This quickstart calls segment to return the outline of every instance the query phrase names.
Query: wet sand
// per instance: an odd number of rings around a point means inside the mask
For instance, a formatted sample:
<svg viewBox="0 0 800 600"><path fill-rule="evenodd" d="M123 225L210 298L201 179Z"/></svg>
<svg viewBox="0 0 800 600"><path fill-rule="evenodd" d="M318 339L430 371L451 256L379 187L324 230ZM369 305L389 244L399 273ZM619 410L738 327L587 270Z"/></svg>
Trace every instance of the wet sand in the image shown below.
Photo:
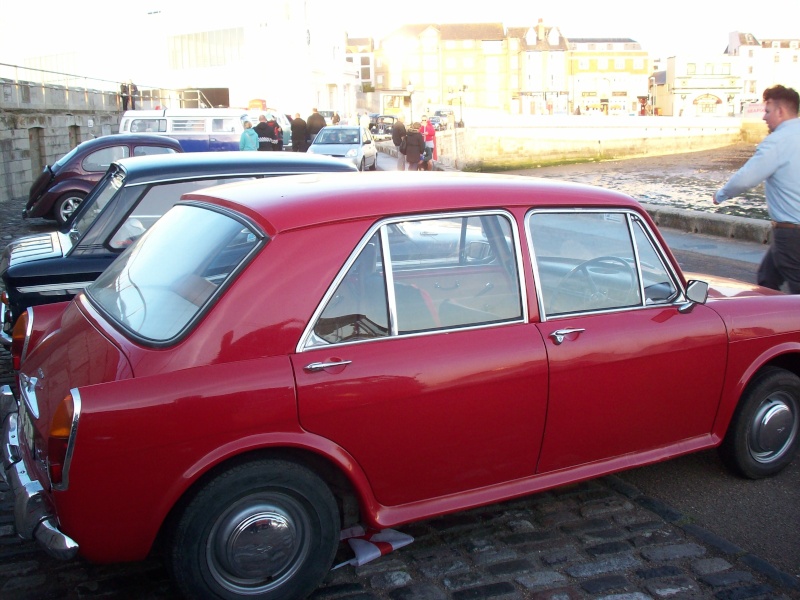
<svg viewBox="0 0 800 600"><path fill-rule="evenodd" d="M671 155L543 167L509 171L510 173L528 176L560 179L617 190L630 195L644 203L762 219L768 219L765 204L764 188L763 183L740 197L730 200L719 206L712 205L712 196L754 153L757 144L743 143L718 149Z"/></svg>

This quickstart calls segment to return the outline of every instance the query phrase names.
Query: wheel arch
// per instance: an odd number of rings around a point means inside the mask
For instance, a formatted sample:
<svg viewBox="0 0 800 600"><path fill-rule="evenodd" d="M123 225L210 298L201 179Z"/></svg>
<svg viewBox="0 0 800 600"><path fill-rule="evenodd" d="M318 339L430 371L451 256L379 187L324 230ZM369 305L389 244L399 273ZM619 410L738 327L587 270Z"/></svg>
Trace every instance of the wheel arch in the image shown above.
<svg viewBox="0 0 800 600"><path fill-rule="evenodd" d="M342 529L363 520L372 521L368 514L374 514L375 500L368 487L367 479L355 462L342 451L340 456L336 458L330 453L324 453L314 446L278 444L244 449L237 453L229 454L197 471L191 482L175 500L163 520L155 541L154 548L163 548L164 543L168 541L182 513L195 496L209 482L227 470L241 464L267 459L284 460L296 463L310 469L326 483L336 499Z"/></svg>
<svg viewBox="0 0 800 600"><path fill-rule="evenodd" d="M800 343L791 342L770 347L752 360L746 369L742 370L741 375L736 381L726 386L721 404L716 417L713 432L717 444L721 443L725 436L731 423L734 413L750 383L766 368L771 367L781 368L800 377Z"/></svg>

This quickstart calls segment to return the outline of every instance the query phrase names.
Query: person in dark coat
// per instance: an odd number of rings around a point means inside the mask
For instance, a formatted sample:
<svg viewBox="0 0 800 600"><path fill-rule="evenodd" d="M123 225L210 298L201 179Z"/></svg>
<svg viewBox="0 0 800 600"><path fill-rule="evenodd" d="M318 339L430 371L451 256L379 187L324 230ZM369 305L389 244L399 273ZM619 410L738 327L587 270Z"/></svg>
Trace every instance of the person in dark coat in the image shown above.
<svg viewBox="0 0 800 600"><path fill-rule="evenodd" d="M253 128L258 136L258 151L269 151L273 150L273 145L274 129L268 125L266 116L262 114L258 118L258 124Z"/></svg>
<svg viewBox="0 0 800 600"><path fill-rule="evenodd" d="M327 123L324 117L319 113L317 108L313 108L312 113L307 120L307 130L309 143L311 143L318 132L323 128L327 126Z"/></svg>
<svg viewBox="0 0 800 600"><path fill-rule="evenodd" d="M397 119L393 125L391 130L392 134L392 140L397 150L398 159L397 166L397 170L406 170L406 156L399 151L399 148L403 140L406 136L406 129L404 123L404 119L403 115L399 115Z"/></svg>
<svg viewBox="0 0 800 600"><path fill-rule="evenodd" d="M306 121L301 118L300 113L295 113L294 118L291 122L292 144L292 150L295 152L305 152L307 149L308 130Z"/></svg>
<svg viewBox="0 0 800 600"><path fill-rule="evenodd" d="M414 122L408 130L406 138L406 159L409 171L418 171L422 156L425 152L425 138L420 132L421 126L421 122Z"/></svg>
<svg viewBox="0 0 800 600"><path fill-rule="evenodd" d="M130 97L130 89L128 84L123 82L120 86L120 95L122 103L123 112L128 110L128 104Z"/></svg>

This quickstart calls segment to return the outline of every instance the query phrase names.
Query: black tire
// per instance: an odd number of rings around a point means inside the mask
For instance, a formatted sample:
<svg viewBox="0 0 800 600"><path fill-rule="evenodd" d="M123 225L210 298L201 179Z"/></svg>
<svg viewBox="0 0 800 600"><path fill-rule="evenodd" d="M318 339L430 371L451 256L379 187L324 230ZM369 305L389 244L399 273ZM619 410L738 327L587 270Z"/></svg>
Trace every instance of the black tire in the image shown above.
<svg viewBox="0 0 800 600"><path fill-rule="evenodd" d="M365 170L365 158L362 158L358 168L359 171L364 172Z"/></svg>
<svg viewBox="0 0 800 600"><path fill-rule="evenodd" d="M377 157L378 155L376 153L373 164L369 167L369 170L374 171L378 170L377 169L377 163L378 159Z"/></svg>
<svg viewBox="0 0 800 600"><path fill-rule="evenodd" d="M70 219L77 209L80 204L87 195L82 192L67 192L59 197L53 205L53 217L57 222L59 227L63 227Z"/></svg>
<svg viewBox="0 0 800 600"><path fill-rule="evenodd" d="M287 600L303 598L316 589L330 568L339 543L340 521L334 496L319 476L300 464L284 460L260 460L235 466L213 479L200 490L179 517L169 548L169 563L176 583L188 598Z"/></svg>
<svg viewBox="0 0 800 600"><path fill-rule="evenodd" d="M756 375L746 388L740 400L720 449L720 455L727 466L744 477L758 479L776 474L791 462L800 441L800 378L789 371L769 366Z"/></svg>

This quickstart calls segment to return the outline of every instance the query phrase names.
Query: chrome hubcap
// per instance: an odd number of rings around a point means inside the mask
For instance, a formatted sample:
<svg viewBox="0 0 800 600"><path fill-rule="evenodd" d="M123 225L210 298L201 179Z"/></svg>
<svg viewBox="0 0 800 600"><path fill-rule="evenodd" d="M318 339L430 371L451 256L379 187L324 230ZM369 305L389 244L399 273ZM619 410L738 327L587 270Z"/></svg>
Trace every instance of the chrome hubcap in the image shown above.
<svg viewBox="0 0 800 600"><path fill-rule="evenodd" d="M798 433L798 420L796 412L796 407L791 397L783 393L778 393L770 396L759 408L755 413L749 437L749 444L752 457L758 462L767 463L774 461L782 456L791 446Z"/></svg>
<svg viewBox="0 0 800 600"><path fill-rule="evenodd" d="M207 551L208 564L214 577L221 586L234 591L261 591L278 586L298 569L309 548L309 527L302 508L291 498L265 496L249 497L234 505L219 518L213 528L208 542Z"/></svg>

